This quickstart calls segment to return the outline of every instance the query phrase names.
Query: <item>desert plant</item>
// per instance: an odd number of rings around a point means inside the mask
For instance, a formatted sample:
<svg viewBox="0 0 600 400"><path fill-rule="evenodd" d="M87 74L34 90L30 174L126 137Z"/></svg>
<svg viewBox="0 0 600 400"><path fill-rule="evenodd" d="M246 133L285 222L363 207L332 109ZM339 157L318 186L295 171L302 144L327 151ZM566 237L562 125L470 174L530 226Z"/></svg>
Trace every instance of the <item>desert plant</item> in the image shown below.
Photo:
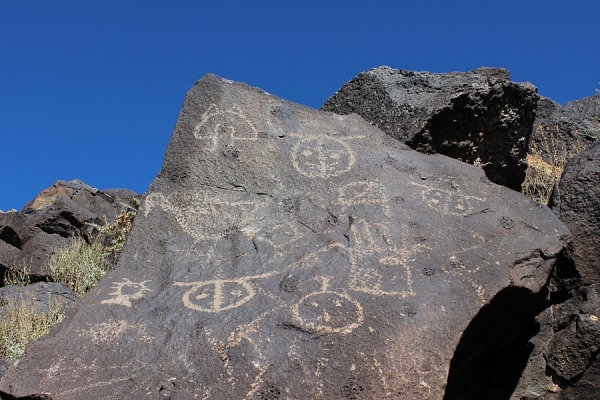
<svg viewBox="0 0 600 400"><path fill-rule="evenodd" d="M23 262L21 266L16 268L10 269L5 272L4 279L4 286L26 286L32 283L30 275L30 269L27 263Z"/></svg>
<svg viewBox="0 0 600 400"><path fill-rule="evenodd" d="M522 191L526 196L539 203L547 205L550 199L555 184L559 181L568 162L571 158L585 150L587 142L583 139L574 139L570 148L568 148L559 140L559 129L557 126L555 131L546 132L538 136L542 139L538 141L532 141L530 152L527 157L528 168L526 172L526 176L522 186Z"/></svg>
<svg viewBox="0 0 600 400"><path fill-rule="evenodd" d="M78 237L65 246L59 248L52 254L48 260L48 267L49 273L53 280L57 282L63 282L70 286L77 294L81 295L89 290L110 270L111 266L106 257L104 246L99 242L93 242L89 244L83 239Z"/></svg>
<svg viewBox="0 0 600 400"><path fill-rule="evenodd" d="M89 223L92 227L96 228L96 234L91 240L96 242L101 241L106 253L110 256L112 263L116 265L119 259L132 227L134 219L140 204L140 199L136 196L130 204L121 203L122 208L116 217L115 221L112 225L105 219L105 223L101 225Z"/></svg>
<svg viewBox="0 0 600 400"><path fill-rule="evenodd" d="M140 203L139 198L134 198L131 205L122 204L123 208L117 216L115 222L111 225L105 218L105 225L89 223L95 230L94 234L86 240L82 238L76 238L69 244L56 250L54 254L48 259L48 272L54 281L66 283L78 294L82 295L88 291L110 270L116 265L124 246L130 231Z"/></svg>
<svg viewBox="0 0 600 400"><path fill-rule="evenodd" d="M35 310L31 300L20 299L16 300L8 300L0 309L0 358L4 358L14 360L19 358L23 353L27 344L31 341L36 339L48 333L52 325L63 320L64 316L63 309L59 303L51 303L48 312L44 312Z"/></svg>

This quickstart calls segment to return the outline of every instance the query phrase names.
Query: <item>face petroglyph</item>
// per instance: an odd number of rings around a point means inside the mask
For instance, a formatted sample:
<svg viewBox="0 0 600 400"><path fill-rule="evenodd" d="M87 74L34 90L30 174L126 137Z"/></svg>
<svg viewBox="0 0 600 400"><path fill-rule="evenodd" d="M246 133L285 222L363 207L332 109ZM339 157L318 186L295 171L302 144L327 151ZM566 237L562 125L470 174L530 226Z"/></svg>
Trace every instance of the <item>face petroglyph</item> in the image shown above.
<svg viewBox="0 0 600 400"><path fill-rule="evenodd" d="M431 208L445 215L458 216L465 216L473 212L474 206L478 203L485 202L486 199L468 195L464 195L461 190L457 188L453 191L419 184L413 182L411 185L422 188L421 196L424 202Z"/></svg>
<svg viewBox="0 0 600 400"><path fill-rule="evenodd" d="M292 147L292 162L295 169L301 174L308 177L328 178L338 176L350 171L356 162L355 154L353 150L345 141L346 140L362 138L362 136L344 137L336 137L324 135L291 135L299 138L298 142Z"/></svg>
<svg viewBox="0 0 600 400"><path fill-rule="evenodd" d="M177 282L172 285L179 286L188 286L191 288L183 294L182 300L186 308L204 312L217 313L242 306L255 297L257 291L251 282L253 280L270 277L276 274L276 271L263 274L232 279L219 279L206 281L186 282Z"/></svg>
<svg viewBox="0 0 600 400"><path fill-rule="evenodd" d="M321 289L303 296L298 303L292 308L292 312L296 321L305 329L319 333L335 333L346 334L351 332L364 323L363 306L343 291L334 291L330 290L329 285L331 278L322 276L315 278L321 282Z"/></svg>

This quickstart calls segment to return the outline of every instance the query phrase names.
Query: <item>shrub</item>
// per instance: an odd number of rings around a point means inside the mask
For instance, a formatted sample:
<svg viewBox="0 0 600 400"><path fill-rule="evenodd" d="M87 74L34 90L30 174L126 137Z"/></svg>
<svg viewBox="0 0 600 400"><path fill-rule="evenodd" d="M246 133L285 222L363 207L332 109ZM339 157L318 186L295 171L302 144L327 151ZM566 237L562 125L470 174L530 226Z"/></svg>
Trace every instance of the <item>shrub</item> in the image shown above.
<svg viewBox="0 0 600 400"><path fill-rule="evenodd" d="M122 204L123 208L118 214L114 223L110 224L105 220L105 225L89 224L96 229L95 234L87 240L76 238L68 245L58 249L49 259L48 264L49 273L54 281L66 283L80 296L88 291L110 270L116 265L125 244L140 203L139 199L135 198L131 205Z"/></svg>
<svg viewBox="0 0 600 400"><path fill-rule="evenodd" d="M532 141L532 146L530 152L527 157L528 166L525 179L522 185L522 193L536 202L547 205L550 199L555 184L558 183L569 160L574 156L582 152L586 147L586 141L583 139L575 139L572 144L571 148L567 148L559 139L557 126L556 132L548 132L542 136L543 139L539 142Z"/></svg>
<svg viewBox="0 0 600 400"><path fill-rule="evenodd" d="M64 319L64 314L60 304L51 304L48 312L35 311L31 300L20 299L7 301L0 310L0 358L4 358L14 360L19 358L23 353L27 344L31 341L36 339L48 333L52 325Z"/></svg>
<svg viewBox="0 0 600 400"><path fill-rule="evenodd" d="M89 244L81 238L75 238L72 242L65 246L57 249L53 255L49 257L48 264L49 273L55 282L64 282L71 287L77 294L81 295L90 290L106 273L111 267L106 258L104 248L100 242L94 242Z"/></svg>
<svg viewBox="0 0 600 400"><path fill-rule="evenodd" d="M10 269L5 272L4 279L4 286L26 286L32 283L29 267L24 261L20 268Z"/></svg>

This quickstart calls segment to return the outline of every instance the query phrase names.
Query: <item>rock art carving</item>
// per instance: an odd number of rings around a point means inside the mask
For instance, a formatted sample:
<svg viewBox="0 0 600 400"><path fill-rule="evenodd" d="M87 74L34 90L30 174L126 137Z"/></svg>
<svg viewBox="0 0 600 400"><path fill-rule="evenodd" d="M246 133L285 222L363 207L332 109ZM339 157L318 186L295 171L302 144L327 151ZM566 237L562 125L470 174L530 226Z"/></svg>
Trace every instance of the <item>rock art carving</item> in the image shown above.
<svg viewBox="0 0 600 400"><path fill-rule="evenodd" d="M183 295L182 300L186 307L195 310L204 312L217 313L242 306L256 296L256 290L250 281L269 277L278 273L276 271L263 274L232 279L220 279L204 281L186 282L177 282L172 285L179 286L191 286Z"/></svg>
<svg viewBox="0 0 600 400"><path fill-rule="evenodd" d="M320 290L308 294L302 297L298 304L294 305L292 312L295 319L303 328L321 334L328 334L335 333L346 334L351 332L358 327L364 322L363 308L359 302L353 299L343 291L332 291L329 287L330 277L322 276L315 278L320 282L321 286Z"/></svg>
<svg viewBox="0 0 600 400"><path fill-rule="evenodd" d="M193 131L194 138L207 143L203 150L213 152L217 150L219 142L223 143L223 146L233 146L238 142L255 141L258 136L258 130L239 108L235 107L225 110L220 110L215 104L211 104L208 109L202 116L199 123L195 127Z"/></svg>
<svg viewBox="0 0 600 400"><path fill-rule="evenodd" d="M102 304L113 304L122 305L128 307L132 307L132 301L138 300L143 298L145 293L151 291L145 284L151 281L146 280L138 283L132 281L126 278L125 278L120 282L115 282L112 287L115 291L108 294L114 296L113 298L101 301Z"/></svg>
<svg viewBox="0 0 600 400"><path fill-rule="evenodd" d="M416 295L412 288L412 273L406 262L415 250L400 249L396 247L387 234L387 225L363 221L354 222L350 229L353 240L351 251L351 274L352 278L350 286L353 290L379 296L384 295L390 295L404 297Z"/></svg>
<svg viewBox="0 0 600 400"><path fill-rule="evenodd" d="M237 225L245 225L252 220L252 214L257 207L257 203L244 192L228 191L224 190L219 193L172 193L167 196L158 192L149 194L146 199L146 207L144 213L146 217L154 207L158 207L174 217L182 229L196 241L207 240L215 240L221 238L226 231Z"/></svg>
<svg viewBox="0 0 600 400"><path fill-rule="evenodd" d="M292 162L295 169L301 174L310 178L328 178L338 176L350 171L356 162L356 158L353 150L346 142L346 140L359 139L365 136L352 136L338 137L324 134L312 135L304 135L296 134L291 136L298 137L298 142L292 147Z"/></svg>
<svg viewBox="0 0 600 400"><path fill-rule="evenodd" d="M473 212L474 208L474 203L481 202L485 202L485 199L473 196L464 195L460 189L458 188L454 191L419 184L412 182L411 185L423 188L421 193L423 201L431 208L445 215L458 216L465 216Z"/></svg>

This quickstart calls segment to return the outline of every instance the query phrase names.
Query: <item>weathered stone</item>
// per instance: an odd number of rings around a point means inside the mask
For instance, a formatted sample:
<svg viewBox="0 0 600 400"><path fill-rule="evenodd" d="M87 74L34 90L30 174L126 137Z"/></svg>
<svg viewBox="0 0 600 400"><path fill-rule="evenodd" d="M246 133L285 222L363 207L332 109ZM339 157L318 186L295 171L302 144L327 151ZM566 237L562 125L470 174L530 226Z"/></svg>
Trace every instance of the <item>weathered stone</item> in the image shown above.
<svg viewBox="0 0 600 400"><path fill-rule="evenodd" d="M458 399L477 381L480 398L493 398L496 386L505 391L515 384L522 359L527 359L527 348L522 348L541 309L546 283L569 233L552 212L525 199L521 194L489 182L480 169L444 156L417 153L355 115L343 116L313 110L278 98L251 87L207 75L188 92L162 170L146 194L118 267L107 275L49 335L29 345L26 354L0 380L0 390L19 396L45 392L54 399L109 398L236 398L259 399L296 398L319 399ZM448 375L453 383L444 395ZM506 368L494 368L492 358Z"/></svg>
<svg viewBox="0 0 600 400"><path fill-rule="evenodd" d="M0 213L0 284L2 284L5 271L9 269L22 269L25 264L35 279L43 279L47 272L45 266L47 259L57 248L67 245L72 237L87 237L94 229L89 223L101 224L114 221L123 204L129 204L136 194L132 190L121 189L99 190L78 180L71 181L58 181L51 187L44 190L33 200L24 206L21 212Z"/></svg>
<svg viewBox="0 0 600 400"><path fill-rule="evenodd" d="M533 124L538 96L533 85L510 82L510 74L507 70L496 68L481 68L465 73L456 72L444 74L398 70L387 67L379 67L360 74L345 85L325 103L322 109L342 114L356 113L389 134L413 148L426 153L440 153L465 162L481 166L490 180L519 192L525 176L527 151Z"/></svg>
<svg viewBox="0 0 600 400"><path fill-rule="evenodd" d="M40 282L25 286L9 286L0 288L0 313L5 304L17 304L25 300L31 307L32 311L40 313L47 313L54 308L59 307L66 312L71 307L75 301L76 295L70 287L64 283L44 282Z"/></svg>
<svg viewBox="0 0 600 400"><path fill-rule="evenodd" d="M600 139L600 93L580 100L567 103L564 107L548 98L540 98L535 119L530 147L550 165L556 164L559 159L564 158L568 159L584 150Z"/></svg>
<svg viewBox="0 0 600 400"><path fill-rule="evenodd" d="M571 231L572 240L549 285L552 302L551 320L542 322L542 332L550 331L550 337L545 333L535 340L536 352L544 351L544 363L532 357L515 393L515 399L522 399L527 390L543 394L544 400L567 399L595 399L600 391L600 382L597 378L600 370L600 359L598 355L600 347L600 297L598 289L600 285L600 144L596 144L569 162L559 183L555 188L550 202L552 209Z"/></svg>
<svg viewBox="0 0 600 400"><path fill-rule="evenodd" d="M556 187L550 201L550 206L555 213L570 230L573 238L573 242L569 252L581 276L582 284L600 284L600 142L579 155L573 158L568 164L559 183Z"/></svg>

